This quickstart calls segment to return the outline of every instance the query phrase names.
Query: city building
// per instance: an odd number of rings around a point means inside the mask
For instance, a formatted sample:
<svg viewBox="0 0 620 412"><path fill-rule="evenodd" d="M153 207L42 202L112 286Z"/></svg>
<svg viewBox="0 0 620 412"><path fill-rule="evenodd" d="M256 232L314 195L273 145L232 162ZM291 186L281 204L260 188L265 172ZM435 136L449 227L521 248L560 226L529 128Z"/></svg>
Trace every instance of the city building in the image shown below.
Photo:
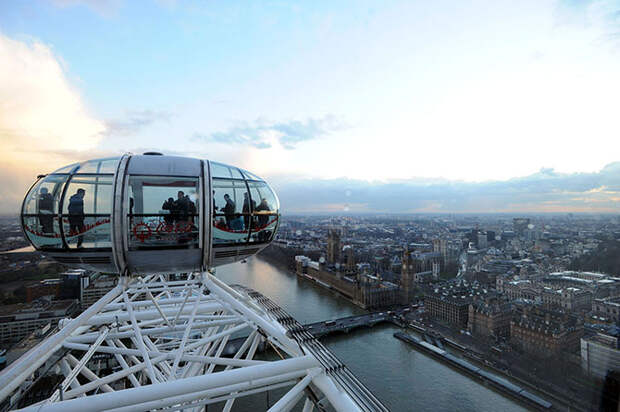
<svg viewBox="0 0 620 412"><path fill-rule="evenodd" d="M82 310L86 309L106 294L115 287L118 281L118 276L113 276L101 275L95 279L91 279L90 283L85 288L81 289L80 301Z"/></svg>
<svg viewBox="0 0 620 412"><path fill-rule="evenodd" d="M407 279L416 283L427 283L438 279L441 267L441 254L437 252L409 252L408 248L406 248L403 254L403 270ZM401 271L401 278L403 278L403 274ZM408 264L404 264L406 260Z"/></svg>
<svg viewBox="0 0 620 412"><path fill-rule="evenodd" d="M593 292L599 298L611 296L620 295L620 278L615 277L604 274L598 273L578 271L563 271L550 273L541 280L545 285L557 288L566 287L571 287L584 288Z"/></svg>
<svg viewBox="0 0 620 412"><path fill-rule="evenodd" d="M562 289L555 289L548 287L543 287L540 295L543 304L550 308L558 308L564 310L577 312L584 311L589 312L592 307L592 293L587 290L571 287L566 287Z"/></svg>
<svg viewBox="0 0 620 412"><path fill-rule="evenodd" d="M477 247L480 249L486 249L488 246L488 240L487 233L482 232L478 232L477 237Z"/></svg>
<svg viewBox="0 0 620 412"><path fill-rule="evenodd" d="M448 251L447 247L447 243L446 239L440 239L438 238L433 240L433 252L440 253L444 259L446 259Z"/></svg>
<svg viewBox="0 0 620 412"><path fill-rule="evenodd" d="M400 294L400 290L398 286L390 282L382 281L378 278L364 275L366 276L362 276L362 281L356 295L356 299L363 308L368 309L391 306L399 302Z"/></svg>
<svg viewBox="0 0 620 412"><path fill-rule="evenodd" d="M295 257L296 269L297 275L316 282L320 285L338 292L363 308L372 308L395 305L399 302L401 294L398 286L390 282L385 281L373 275L362 273L357 273L355 277L346 275L340 272L336 272L328 270L323 260L316 262L305 256L300 255Z"/></svg>
<svg viewBox="0 0 620 412"><path fill-rule="evenodd" d="M516 280L512 281L502 281L502 290L505 295L511 300L522 299L532 300L533 301L540 297L540 288L531 281L529 280Z"/></svg>
<svg viewBox="0 0 620 412"><path fill-rule="evenodd" d="M564 352L576 352L580 346L580 340L583 335L583 326L575 316L565 313L561 313L526 304L513 317L510 324L510 341L513 346L529 354L545 357L557 356Z"/></svg>
<svg viewBox="0 0 620 412"><path fill-rule="evenodd" d="M620 333L620 328L613 326L606 331L598 333L592 336L581 338L581 362L582 368L587 374L600 379L604 379L610 370L620 371L620 347L619 343Z"/></svg>
<svg viewBox="0 0 620 412"><path fill-rule="evenodd" d="M47 296L55 297L59 295L62 283L61 279L45 279L36 284L26 286L26 302L29 303L37 299L42 297Z"/></svg>
<svg viewBox="0 0 620 412"><path fill-rule="evenodd" d="M605 298L595 299L592 304L592 313L600 319L607 322L612 322L616 323L620 322L620 296L618 297L611 297Z"/></svg>
<svg viewBox="0 0 620 412"><path fill-rule="evenodd" d="M98 273L79 269L71 269L58 275L60 277L53 279L46 279L26 287L26 302L30 302L44 296L50 296L56 299L62 300L71 299L81 299L81 290L87 287L90 282L90 278L98 276Z"/></svg>
<svg viewBox="0 0 620 412"><path fill-rule="evenodd" d="M520 236L523 236L524 233L526 229L527 230L530 223L530 219L528 218L514 218L513 221L513 228L515 233Z"/></svg>
<svg viewBox="0 0 620 412"><path fill-rule="evenodd" d="M465 329L468 325L469 305L473 303L478 299L483 299L487 292L476 285L455 284L451 284L435 288L432 292L426 294L424 298L424 304L426 311L431 317L456 325L457 327Z"/></svg>
<svg viewBox="0 0 620 412"><path fill-rule="evenodd" d="M29 304L19 304L0 306L0 343L4 344L17 342L24 338L36 330L46 326L48 324L55 326L60 319L71 317L79 311L79 302L76 300L69 300L53 301L46 299L40 299Z"/></svg>
<svg viewBox="0 0 620 412"><path fill-rule="evenodd" d="M469 304L468 317L468 331L473 334L485 338L493 337L498 338L502 337L506 338L510 336L510 323L512 316L512 306L508 303L497 301L490 301L486 300Z"/></svg>

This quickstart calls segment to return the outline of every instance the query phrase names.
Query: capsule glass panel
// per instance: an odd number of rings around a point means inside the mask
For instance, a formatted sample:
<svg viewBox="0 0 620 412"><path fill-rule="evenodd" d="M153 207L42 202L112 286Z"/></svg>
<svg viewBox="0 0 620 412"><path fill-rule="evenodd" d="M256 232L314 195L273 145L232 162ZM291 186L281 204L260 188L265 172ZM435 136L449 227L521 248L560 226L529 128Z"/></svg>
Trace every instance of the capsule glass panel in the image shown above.
<svg viewBox="0 0 620 412"><path fill-rule="evenodd" d="M240 169L246 179L251 180L264 181L261 178L246 170Z"/></svg>
<svg viewBox="0 0 620 412"><path fill-rule="evenodd" d="M118 165L120 158L103 158L105 159L100 159L89 161L81 165L75 173L80 174L114 174Z"/></svg>
<svg viewBox="0 0 620 412"><path fill-rule="evenodd" d="M256 205L253 212L250 242L264 242L272 239L277 227L279 204L278 199L265 182L248 182L252 202Z"/></svg>
<svg viewBox="0 0 620 412"><path fill-rule="evenodd" d="M129 250L137 250L181 248L199 248L199 215L200 205L199 178L183 178L160 176L130 176L128 185L127 222L129 245Z"/></svg>
<svg viewBox="0 0 620 412"><path fill-rule="evenodd" d="M215 162L210 162L210 166L211 176L214 178L226 178L243 179L242 175L238 168L230 166Z"/></svg>
<svg viewBox="0 0 620 412"><path fill-rule="evenodd" d="M225 244L246 243L248 238L251 213L251 209L246 183L242 180L213 178L213 197L214 207L213 230L213 240L214 246Z"/></svg>
<svg viewBox="0 0 620 412"><path fill-rule="evenodd" d="M38 248L53 249L62 248L62 242L58 220L58 208L64 185L69 176L65 175L48 175L35 184L29 193L27 194L22 212L24 230L32 244Z"/></svg>
<svg viewBox="0 0 620 412"><path fill-rule="evenodd" d="M67 244L71 248L111 248L110 223L110 217L112 209L113 189L113 175L73 175L67 186L62 213L63 230Z"/></svg>
<svg viewBox="0 0 620 412"><path fill-rule="evenodd" d="M80 164L76 163L71 165L65 166L53 172L52 174L68 174L73 172L79 165Z"/></svg>

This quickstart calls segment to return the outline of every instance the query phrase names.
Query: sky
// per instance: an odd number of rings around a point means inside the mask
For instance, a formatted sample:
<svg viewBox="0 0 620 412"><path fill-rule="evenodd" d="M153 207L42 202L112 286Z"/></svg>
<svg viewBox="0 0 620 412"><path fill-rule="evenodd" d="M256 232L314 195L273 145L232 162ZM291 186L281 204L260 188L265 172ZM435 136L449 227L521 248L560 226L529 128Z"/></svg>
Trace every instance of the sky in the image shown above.
<svg viewBox="0 0 620 412"><path fill-rule="evenodd" d="M167 154L206 158L243 167L267 179L278 192L284 213L408 212L593 212L620 213L620 117L617 110L620 93L620 0L422 1L269 1L259 2L83 0L0 1L0 213L16 213L26 191L37 176L73 162L100 157L155 150Z"/></svg>

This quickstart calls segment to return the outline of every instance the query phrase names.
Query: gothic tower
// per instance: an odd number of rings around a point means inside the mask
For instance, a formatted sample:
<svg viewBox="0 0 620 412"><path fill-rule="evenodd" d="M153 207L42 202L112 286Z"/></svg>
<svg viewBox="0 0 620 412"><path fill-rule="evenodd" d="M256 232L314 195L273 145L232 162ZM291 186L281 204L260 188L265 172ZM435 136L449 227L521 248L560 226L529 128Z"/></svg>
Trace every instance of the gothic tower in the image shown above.
<svg viewBox="0 0 620 412"><path fill-rule="evenodd" d="M331 264L339 263L341 256L340 256L342 248L341 249L340 234L339 230L335 229L328 229L327 259L328 263Z"/></svg>
<svg viewBox="0 0 620 412"><path fill-rule="evenodd" d="M401 283L402 303L406 304L410 302L415 292L415 288L413 280L415 270L413 268L409 250L406 245L403 254L402 258L401 279Z"/></svg>

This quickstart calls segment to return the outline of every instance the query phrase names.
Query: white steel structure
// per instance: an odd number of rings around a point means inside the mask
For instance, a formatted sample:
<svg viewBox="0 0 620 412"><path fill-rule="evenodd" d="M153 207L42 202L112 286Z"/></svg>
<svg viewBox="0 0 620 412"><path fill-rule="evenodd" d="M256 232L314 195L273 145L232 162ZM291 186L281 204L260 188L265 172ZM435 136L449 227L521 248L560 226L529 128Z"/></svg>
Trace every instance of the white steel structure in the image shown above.
<svg viewBox="0 0 620 412"><path fill-rule="evenodd" d="M204 410L213 403L218 410L228 411L234 408L236 399L268 391L272 395L269 410L286 412L297 405L304 410L387 410L327 349L298 323L271 301L258 293L242 287L229 287L208 272L197 272L180 281L170 281L166 275L155 274L142 277L122 277L114 289L75 319L60 323L59 331L29 351L0 374L0 400L5 409L22 408L29 411L85 411ZM39 377L56 375L58 384L48 390L49 398L25 406L23 399ZM277 355L276 360L259 360L254 357L260 345L266 345ZM100 358L114 359L115 368L103 370L100 365ZM266 409L255 405L254 410Z"/></svg>
<svg viewBox="0 0 620 412"><path fill-rule="evenodd" d="M338 359L281 308L259 293L242 287L231 288L212 276L212 268L256 255L272 241L280 223L279 200L267 182L246 170L207 160L147 153L75 163L40 177L29 190L22 205L21 218L24 234L34 247L63 264L121 275L118 286L75 319L59 323L59 330L17 360L0 374L0 409L23 408L30 411L85 411L204 410L212 404L225 411L233 409L236 399L262 393L280 398L271 405L269 410L284 411L303 404L303 410L332 408L338 410L385 410L384 406L358 381ZM254 359L258 348L267 346L276 354L275 360ZM192 273L184 280L170 280L170 272ZM252 410L263 409L254 403Z"/></svg>

